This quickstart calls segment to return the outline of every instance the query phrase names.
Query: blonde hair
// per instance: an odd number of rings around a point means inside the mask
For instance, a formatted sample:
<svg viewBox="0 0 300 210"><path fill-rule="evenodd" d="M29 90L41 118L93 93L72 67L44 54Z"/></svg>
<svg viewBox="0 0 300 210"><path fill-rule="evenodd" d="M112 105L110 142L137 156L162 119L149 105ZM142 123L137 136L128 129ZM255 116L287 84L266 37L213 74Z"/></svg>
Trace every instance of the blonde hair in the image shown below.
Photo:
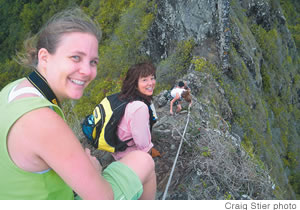
<svg viewBox="0 0 300 210"><path fill-rule="evenodd" d="M17 53L17 61L22 65L35 69L38 63L38 53L41 48L47 49L49 53L54 54L56 50L60 43L61 38L65 33L80 32L87 33L91 34L95 36L99 42L101 38L101 30L99 26L79 8L71 8L62 11L53 16L42 28L37 34L31 37L24 41L24 45L25 51L21 53Z"/></svg>
<svg viewBox="0 0 300 210"><path fill-rule="evenodd" d="M181 95L183 99L184 97L185 101L187 101L189 104L192 100L192 98L189 91L183 91Z"/></svg>

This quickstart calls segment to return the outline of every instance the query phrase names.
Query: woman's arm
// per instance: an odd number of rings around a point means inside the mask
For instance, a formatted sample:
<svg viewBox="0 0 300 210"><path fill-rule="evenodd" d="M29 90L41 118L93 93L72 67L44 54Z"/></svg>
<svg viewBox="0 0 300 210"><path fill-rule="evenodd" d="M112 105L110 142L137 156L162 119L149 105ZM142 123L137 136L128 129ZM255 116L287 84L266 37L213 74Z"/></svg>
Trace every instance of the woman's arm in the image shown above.
<svg viewBox="0 0 300 210"><path fill-rule="evenodd" d="M151 133L149 125L149 112L148 107L145 103L141 102L133 102L136 103L140 103L136 106L135 106L133 110L130 110L130 116L129 125L132 136L132 137L137 148L142 151L147 152L153 147L153 145L151 141Z"/></svg>
<svg viewBox="0 0 300 210"><path fill-rule="evenodd" d="M110 185L101 177L101 166L97 166L94 159L90 156L88 152L86 153L78 140L64 120L52 110L48 108L41 108L28 113L18 120L17 124L12 131L12 139L11 144L13 147L15 137L22 138L24 148L22 149L32 154L33 158L42 162L50 167L83 199L113 199L113 193Z"/></svg>

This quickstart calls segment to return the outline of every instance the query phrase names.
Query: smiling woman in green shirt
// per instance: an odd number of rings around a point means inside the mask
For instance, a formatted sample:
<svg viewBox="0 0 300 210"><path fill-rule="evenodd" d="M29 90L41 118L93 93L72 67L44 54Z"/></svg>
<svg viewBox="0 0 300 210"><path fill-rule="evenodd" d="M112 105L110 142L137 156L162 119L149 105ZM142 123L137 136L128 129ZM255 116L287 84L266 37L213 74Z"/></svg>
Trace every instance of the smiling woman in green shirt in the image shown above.
<svg viewBox="0 0 300 210"><path fill-rule="evenodd" d="M95 24L79 9L70 9L53 16L32 41L33 45L28 45L26 55L22 61L35 69L27 78L23 78L9 84L0 92L0 112L1 116L0 129L0 199L74 199L73 190L83 199L154 199L156 190L156 179L153 160L147 153L139 151L130 153L119 161L112 163L102 173L102 168L96 158L90 155L90 151L84 149L65 121L63 113L59 105L61 101L69 99L79 99L87 85L96 77L98 60L98 45L101 33Z"/></svg>

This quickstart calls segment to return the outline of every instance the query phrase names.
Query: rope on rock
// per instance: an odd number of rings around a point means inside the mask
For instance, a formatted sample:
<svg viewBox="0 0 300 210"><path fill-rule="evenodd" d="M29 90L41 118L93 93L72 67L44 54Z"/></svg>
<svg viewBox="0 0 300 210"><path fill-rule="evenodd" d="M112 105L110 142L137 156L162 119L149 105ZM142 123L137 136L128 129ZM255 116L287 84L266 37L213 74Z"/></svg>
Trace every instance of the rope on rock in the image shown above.
<svg viewBox="0 0 300 210"><path fill-rule="evenodd" d="M165 199L167 195L167 192L172 178L173 174L176 164L180 151L183 141L184 137L187 127L188 123L189 123L190 111L190 105L188 108L188 114L187 121L185 126L184 131L182 135L181 141L176 155L172 168L169 179L168 178L168 182L166 186L165 192L164 192L162 200L166 200Z"/></svg>

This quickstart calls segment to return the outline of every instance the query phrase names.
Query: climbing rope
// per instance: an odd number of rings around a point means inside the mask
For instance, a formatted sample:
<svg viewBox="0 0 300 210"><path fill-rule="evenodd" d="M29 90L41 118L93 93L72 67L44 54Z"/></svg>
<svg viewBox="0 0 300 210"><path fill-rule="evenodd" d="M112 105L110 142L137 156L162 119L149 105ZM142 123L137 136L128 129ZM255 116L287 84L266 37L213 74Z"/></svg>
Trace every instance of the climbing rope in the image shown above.
<svg viewBox="0 0 300 210"><path fill-rule="evenodd" d="M175 158L172 168L169 179L168 178L168 182L166 186L165 192L164 192L162 200L166 200L165 199L167 195L167 192L172 178L173 174L176 164L180 151L184 138L184 137L188 123L189 123L190 111L190 105L188 108L188 115L186 124L184 130L183 134L180 136L182 136L180 144Z"/></svg>

